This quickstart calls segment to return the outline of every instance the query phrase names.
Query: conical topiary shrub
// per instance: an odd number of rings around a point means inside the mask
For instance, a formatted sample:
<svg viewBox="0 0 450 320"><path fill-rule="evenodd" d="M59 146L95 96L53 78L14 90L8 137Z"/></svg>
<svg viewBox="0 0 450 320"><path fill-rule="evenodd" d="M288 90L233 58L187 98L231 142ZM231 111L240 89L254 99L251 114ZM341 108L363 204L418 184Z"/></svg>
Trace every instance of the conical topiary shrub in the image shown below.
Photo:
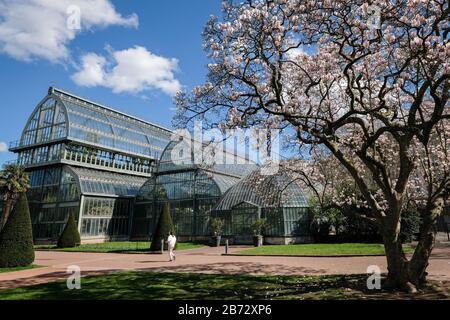
<svg viewBox="0 0 450 320"><path fill-rule="evenodd" d="M174 228L173 223L170 212L169 203L165 202L162 207L161 212L156 229L153 235L151 244L150 251L161 251L161 240L166 239L170 232L174 232Z"/></svg>
<svg viewBox="0 0 450 320"><path fill-rule="evenodd" d="M81 241L77 226L74 218L72 214L70 214L64 230L58 240L57 247L60 248L71 248L75 247L80 244Z"/></svg>
<svg viewBox="0 0 450 320"><path fill-rule="evenodd" d="M0 268L9 268L27 266L33 263L35 258L32 230L32 227L27 197L25 193L22 193L19 197L9 218L0 234Z"/></svg>

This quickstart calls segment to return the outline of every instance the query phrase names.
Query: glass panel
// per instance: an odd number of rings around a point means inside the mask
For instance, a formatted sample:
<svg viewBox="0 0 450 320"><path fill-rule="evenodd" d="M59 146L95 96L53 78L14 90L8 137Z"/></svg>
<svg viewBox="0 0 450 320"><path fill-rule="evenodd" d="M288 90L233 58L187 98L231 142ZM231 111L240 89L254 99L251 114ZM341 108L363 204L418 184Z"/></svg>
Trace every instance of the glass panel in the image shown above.
<svg viewBox="0 0 450 320"><path fill-rule="evenodd" d="M283 208L284 214L284 219L285 231L286 235L310 235L310 228L309 228L312 218L308 208Z"/></svg>
<svg viewBox="0 0 450 320"><path fill-rule="evenodd" d="M37 143L46 142L62 138L67 136L67 129L64 108L58 104L56 100L52 98L49 98L36 109L25 129L22 135L21 145L29 145Z"/></svg>
<svg viewBox="0 0 450 320"><path fill-rule="evenodd" d="M142 186L143 186L147 179L145 178L134 176L119 174L83 168L77 168L73 167L72 169L76 174L80 180L82 192L84 194L101 194L115 196L136 196Z"/></svg>
<svg viewBox="0 0 450 320"><path fill-rule="evenodd" d="M283 236L288 233L285 232L285 228L283 214L283 209L275 208L267 208L262 210L262 218L266 219L267 223L265 230L265 236Z"/></svg>
<svg viewBox="0 0 450 320"><path fill-rule="evenodd" d="M49 239L56 240L63 230L69 214L73 214L77 222L78 220L80 195L76 180L68 170L57 167L52 168L36 170L30 172L30 188L27 193L30 206L30 210L33 226L33 234L35 239Z"/></svg>
<svg viewBox="0 0 450 320"><path fill-rule="evenodd" d="M120 114L88 103L80 102L62 95L61 96L69 112L69 121L71 128L70 132L72 138L90 142L105 147L112 148L155 158L160 158L162 152L169 141L170 137L170 132Z"/></svg>
<svg viewBox="0 0 450 320"><path fill-rule="evenodd" d="M30 206L33 228L33 237L36 239L50 239L56 241L59 237L63 230L66 224L66 223L70 213L74 216L76 223L78 223L78 215L79 209L77 206L73 207L64 207L56 208L58 207L44 208L39 210L37 207Z"/></svg>
<svg viewBox="0 0 450 320"><path fill-rule="evenodd" d="M189 236L194 235L209 235L208 227L209 217L212 209L221 195L221 192L212 176L201 170L192 170L192 171L168 173L162 174L154 178L149 179L139 192L136 202L134 220L132 233L133 237L149 237L153 232L160 214L162 204L165 198L169 203L170 209L177 234Z"/></svg>
<svg viewBox="0 0 450 320"><path fill-rule="evenodd" d="M251 228L252 223L258 218L258 207L251 205L247 203L243 203L235 207L232 211L232 235L252 236L253 232Z"/></svg>
<svg viewBox="0 0 450 320"><path fill-rule="evenodd" d="M103 236L124 236L128 235L128 227L131 210L131 199L121 199L119 198L111 199L95 197L86 197L85 199L83 211L83 217L81 231L82 236L88 237Z"/></svg>

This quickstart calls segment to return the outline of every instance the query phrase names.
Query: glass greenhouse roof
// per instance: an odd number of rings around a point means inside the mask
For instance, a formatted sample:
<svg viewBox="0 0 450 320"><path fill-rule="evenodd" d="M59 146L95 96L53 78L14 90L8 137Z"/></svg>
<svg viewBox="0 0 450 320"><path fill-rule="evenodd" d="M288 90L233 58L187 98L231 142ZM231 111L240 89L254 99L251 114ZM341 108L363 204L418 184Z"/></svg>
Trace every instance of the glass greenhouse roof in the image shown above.
<svg viewBox="0 0 450 320"><path fill-rule="evenodd" d="M58 97L63 104L67 112L67 119L69 123L69 127L68 138L91 144L97 146L156 159L160 157L162 152L169 142L172 131L167 129L130 116L84 99L55 88L50 88L51 95Z"/></svg>
<svg viewBox="0 0 450 320"><path fill-rule="evenodd" d="M253 204L262 208L275 207L308 207L307 200L296 180L292 178L286 173L281 171L275 175L261 175L260 169L257 169L226 192L226 193L217 204L214 210L218 211L227 210L231 210L235 207L244 202Z"/></svg>
<svg viewBox="0 0 450 320"><path fill-rule="evenodd" d="M77 177L79 182L81 191L83 195L96 195L111 196L134 197L136 196L141 188L147 180L147 178L119 174L96 170L76 167L69 167Z"/></svg>
<svg viewBox="0 0 450 320"><path fill-rule="evenodd" d="M239 182L239 178L213 173L211 177L217 185L223 195L226 191L227 191L234 185Z"/></svg>
<svg viewBox="0 0 450 320"><path fill-rule="evenodd" d="M245 163L237 163L238 158L241 162L245 162L244 158L240 156L227 153L222 151L221 155L222 163L212 163L210 164L205 162L199 164L195 163L195 159L193 151L189 154L182 154L186 150L190 150L188 143L183 140L178 141L172 141L168 144L163 153L157 170L159 174L166 174L167 172L190 169L202 169L209 172L218 174L227 175L232 177L241 179L259 167L256 164L249 161Z"/></svg>
<svg viewBox="0 0 450 320"><path fill-rule="evenodd" d="M159 192L162 192L171 199L191 199L194 195L208 197L219 196L223 195L226 191L234 185L239 182L240 178L220 174L200 169L181 171L167 173L150 178L142 187L138 194L138 200L143 201L152 200L156 192L159 196Z"/></svg>

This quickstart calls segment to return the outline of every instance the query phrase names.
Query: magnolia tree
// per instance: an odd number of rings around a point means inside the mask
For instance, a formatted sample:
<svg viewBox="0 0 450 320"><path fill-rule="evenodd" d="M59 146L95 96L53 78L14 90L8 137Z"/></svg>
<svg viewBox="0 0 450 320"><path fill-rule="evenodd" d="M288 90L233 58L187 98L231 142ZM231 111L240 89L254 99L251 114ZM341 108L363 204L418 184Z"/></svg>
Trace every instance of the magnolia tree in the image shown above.
<svg viewBox="0 0 450 320"><path fill-rule="evenodd" d="M338 230L345 231L346 222L353 221L358 225L363 221L373 226L362 224L364 232L368 232L377 226L377 220L370 214L371 210L355 183L352 177L336 158L327 152L318 152L315 148L307 161L292 160L282 163L282 167L289 173L293 180L299 181L304 190L309 190L310 205L315 217L315 226L320 228L321 224L334 226ZM401 214L401 229L400 234L402 242L411 240L414 234L418 233L418 225L420 221L420 215L417 209L422 209L425 203L422 190L427 181L426 171L419 166L414 171L415 179L408 183ZM372 193L376 194L377 184L369 177L366 182ZM423 161L427 157L416 157L417 161Z"/></svg>
<svg viewBox="0 0 450 320"><path fill-rule="evenodd" d="M345 169L358 188L363 198L362 204L370 208L370 219L377 225L384 240L388 265L387 286L413 291L425 281L427 267L435 236L433 226L441 213L450 188L448 138L450 113L448 100L450 85L449 3L445 0L374 1L369 5L366 1L249 0L244 2L225 1L223 5L223 19L211 17L204 31L204 45L211 60L207 82L190 93L178 93L177 98L179 112L175 120L177 125L186 126L191 120L201 118L205 126L231 127L252 126L295 130L296 142L309 149L326 148ZM411 259L406 259L399 237L402 210L407 193L413 189L421 203L422 221L419 243Z"/></svg>
<svg viewBox="0 0 450 320"><path fill-rule="evenodd" d="M349 198L342 189L345 185L354 184L353 180L346 170L333 155L321 149L317 148L311 150L307 158L302 160L292 159L281 163L285 170L289 172L293 179L299 181L302 187L310 191L310 198L314 198L321 211L335 208L340 209L343 205L354 202L356 195Z"/></svg>

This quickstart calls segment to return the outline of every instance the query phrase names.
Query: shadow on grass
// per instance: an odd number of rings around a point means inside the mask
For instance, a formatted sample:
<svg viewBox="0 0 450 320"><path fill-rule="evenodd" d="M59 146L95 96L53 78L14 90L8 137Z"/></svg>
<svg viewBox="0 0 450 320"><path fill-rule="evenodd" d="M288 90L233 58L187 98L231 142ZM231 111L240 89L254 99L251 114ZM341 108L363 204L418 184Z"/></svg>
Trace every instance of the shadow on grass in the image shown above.
<svg viewBox="0 0 450 320"><path fill-rule="evenodd" d="M0 300L4 299L81 300L104 300L108 299L131 300L233 300L300 299L408 299L414 298L443 299L449 298L439 291L430 289L422 294L413 296L403 295L380 291L376 292L369 292L366 288L366 275L338 276L260 276L238 275L177 273L133 272L118 272L105 275L83 278L80 290L68 290L65 281L15 289L0 290Z"/></svg>
<svg viewBox="0 0 450 320"><path fill-rule="evenodd" d="M165 272L188 273L203 273L207 274L210 273L226 275L229 274L240 274L263 275L271 275L279 273L281 268L286 274L297 274L301 273L315 275L322 275L328 271L325 269L313 269L304 267L280 265L276 264L268 265L263 263L253 262L223 262L219 263L186 264L178 265L176 263L163 267L156 267L152 269L145 269L142 271ZM144 261L140 261L140 263L146 263L145 259Z"/></svg>
<svg viewBox="0 0 450 320"><path fill-rule="evenodd" d="M62 279L67 279L69 275L66 271L56 271L54 272L44 273L25 278L17 278L13 280L2 280L0 283L0 293L3 293L4 290L17 290L15 289L8 289L11 288L25 288L37 286L44 284L44 285L48 282L53 282L58 281ZM120 270L103 270L101 271L87 271L83 272L83 276L88 276L86 277L94 276L105 275L105 273L117 272ZM2 299L0 296L0 300Z"/></svg>
<svg viewBox="0 0 450 320"><path fill-rule="evenodd" d="M167 261L163 255L159 260L147 260L143 259L136 262L143 266L136 269L139 271L155 272L168 273L197 273L202 274L229 275L238 274L269 275L274 274L282 268L286 272L294 274L299 272L318 275L322 274L326 270L317 269L319 270L297 267L289 267L281 265L273 265L269 266L259 263L243 262L189 264L177 265L176 262L172 263ZM66 272L61 270L25 278L20 278L12 280L5 280L0 283L0 289L15 288L30 286L57 281L63 279L67 279L68 275ZM107 276L109 273L123 271L118 269L105 269L97 271L82 271L82 276L85 277L96 275L102 275ZM166 263L166 266L151 266L156 263Z"/></svg>

